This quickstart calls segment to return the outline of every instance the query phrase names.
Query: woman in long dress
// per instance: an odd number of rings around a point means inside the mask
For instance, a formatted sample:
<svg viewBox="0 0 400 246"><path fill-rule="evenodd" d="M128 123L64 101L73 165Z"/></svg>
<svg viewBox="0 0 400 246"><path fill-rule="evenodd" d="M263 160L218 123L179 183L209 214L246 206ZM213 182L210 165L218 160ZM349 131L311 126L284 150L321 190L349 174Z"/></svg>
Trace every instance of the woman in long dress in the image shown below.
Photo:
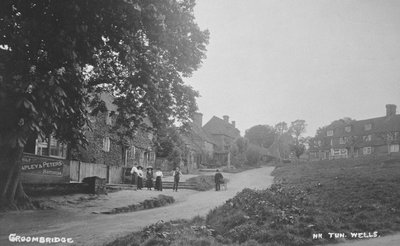
<svg viewBox="0 0 400 246"><path fill-rule="evenodd" d="M143 188L143 170L142 172L143 167L142 166L138 166L137 169L138 169L137 172L137 189L140 190Z"/></svg>
<svg viewBox="0 0 400 246"><path fill-rule="evenodd" d="M153 187L153 169L151 166L147 168L146 177L146 186L148 190L151 190Z"/></svg>
<svg viewBox="0 0 400 246"><path fill-rule="evenodd" d="M159 169L161 168L158 168L155 174L156 178L155 185L155 189L159 191L162 191L162 182L163 174L161 170Z"/></svg>

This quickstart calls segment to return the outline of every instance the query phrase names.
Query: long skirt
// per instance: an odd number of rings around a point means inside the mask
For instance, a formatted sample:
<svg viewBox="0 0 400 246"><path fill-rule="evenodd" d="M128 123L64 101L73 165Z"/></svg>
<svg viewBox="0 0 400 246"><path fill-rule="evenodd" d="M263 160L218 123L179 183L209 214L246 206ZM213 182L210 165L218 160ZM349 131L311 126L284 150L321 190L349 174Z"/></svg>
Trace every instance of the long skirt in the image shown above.
<svg viewBox="0 0 400 246"><path fill-rule="evenodd" d="M150 189L153 187L153 181L150 177L150 179L147 179L146 182L146 186L149 190Z"/></svg>
<svg viewBox="0 0 400 246"><path fill-rule="evenodd" d="M137 189L142 189L143 187L143 178L141 177L137 177Z"/></svg>
<svg viewBox="0 0 400 246"><path fill-rule="evenodd" d="M160 176L157 176L156 178L155 185L155 189L161 191L162 191L162 180Z"/></svg>

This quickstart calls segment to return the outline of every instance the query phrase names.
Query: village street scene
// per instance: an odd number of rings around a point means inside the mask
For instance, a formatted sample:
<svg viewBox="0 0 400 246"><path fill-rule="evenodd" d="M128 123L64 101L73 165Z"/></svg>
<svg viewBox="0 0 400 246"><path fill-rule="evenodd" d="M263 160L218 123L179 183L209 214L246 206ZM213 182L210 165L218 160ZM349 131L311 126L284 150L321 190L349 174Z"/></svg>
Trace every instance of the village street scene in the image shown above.
<svg viewBox="0 0 400 246"><path fill-rule="evenodd" d="M278 0L218 0L111 0L56 1L52 0L3 0L0 6L0 245L170 246L291 246L332 245L349 246L400 245L400 69L400 2L395 0Z"/></svg>

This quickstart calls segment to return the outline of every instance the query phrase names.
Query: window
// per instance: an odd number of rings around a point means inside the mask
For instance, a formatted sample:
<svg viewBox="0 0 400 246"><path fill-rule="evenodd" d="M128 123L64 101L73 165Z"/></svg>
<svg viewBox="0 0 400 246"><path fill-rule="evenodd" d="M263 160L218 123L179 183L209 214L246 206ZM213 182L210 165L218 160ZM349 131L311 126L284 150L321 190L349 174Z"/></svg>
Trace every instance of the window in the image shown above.
<svg viewBox="0 0 400 246"><path fill-rule="evenodd" d="M136 151L134 146L133 146L128 149L127 150L127 158L130 159L135 159L135 153Z"/></svg>
<svg viewBox="0 0 400 246"><path fill-rule="evenodd" d="M48 156L49 154L48 138L44 139L43 140L40 136L36 141L36 150L35 152L37 155Z"/></svg>
<svg viewBox="0 0 400 246"><path fill-rule="evenodd" d="M398 140L399 132L390 132L392 133L387 133L387 140L389 141Z"/></svg>
<svg viewBox="0 0 400 246"><path fill-rule="evenodd" d="M110 138L108 137L104 137L103 140L103 151L108 152L110 151Z"/></svg>
<svg viewBox="0 0 400 246"><path fill-rule="evenodd" d="M365 124L364 126L364 130L367 131L371 130L372 129L372 125L370 122L369 124Z"/></svg>
<svg viewBox="0 0 400 246"><path fill-rule="evenodd" d="M345 128L345 132L351 132L351 126L346 126Z"/></svg>
<svg viewBox="0 0 400 246"><path fill-rule="evenodd" d="M348 153L347 150L348 149L332 149L332 152L331 153L334 158L347 158Z"/></svg>
<svg viewBox="0 0 400 246"><path fill-rule="evenodd" d="M150 152L150 161L153 162L155 161L155 152Z"/></svg>
<svg viewBox="0 0 400 246"><path fill-rule="evenodd" d="M328 130L327 132L327 136L333 136L333 130Z"/></svg>
<svg viewBox="0 0 400 246"><path fill-rule="evenodd" d="M341 145L342 144L346 144L347 142L347 137L340 137L339 141Z"/></svg>
<svg viewBox="0 0 400 246"><path fill-rule="evenodd" d="M395 152L399 152L399 144L393 144L389 146L390 148L389 149L389 153Z"/></svg>
<svg viewBox="0 0 400 246"><path fill-rule="evenodd" d="M364 155L368 155L372 153L372 148L370 147L364 147L363 149L363 153Z"/></svg>
<svg viewBox="0 0 400 246"><path fill-rule="evenodd" d="M367 136L363 136L363 141L366 142L370 142L372 139L372 135L365 135Z"/></svg>
<svg viewBox="0 0 400 246"><path fill-rule="evenodd" d="M36 149L35 154L44 156L48 156L61 158L65 159L67 155L67 145L62 143L52 136L48 137L50 138L42 139L40 136L36 141ZM50 143L49 145L49 141L50 139Z"/></svg>
<svg viewBox="0 0 400 246"><path fill-rule="evenodd" d="M105 117L106 123L108 125L112 125L112 117L110 117L109 112L107 112L105 113L106 117L105 115L106 119Z"/></svg>

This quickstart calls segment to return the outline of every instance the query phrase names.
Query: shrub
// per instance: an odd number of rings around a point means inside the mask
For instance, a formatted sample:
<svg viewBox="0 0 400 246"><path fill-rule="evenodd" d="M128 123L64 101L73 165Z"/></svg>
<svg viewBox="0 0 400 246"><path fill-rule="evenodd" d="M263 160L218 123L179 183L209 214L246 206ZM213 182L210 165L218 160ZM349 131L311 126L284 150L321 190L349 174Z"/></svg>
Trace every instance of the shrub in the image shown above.
<svg viewBox="0 0 400 246"><path fill-rule="evenodd" d="M215 182L214 175L202 175L194 177L188 179L186 182L192 184L194 184L196 188L196 190L200 191L204 191L212 189L215 185Z"/></svg>

